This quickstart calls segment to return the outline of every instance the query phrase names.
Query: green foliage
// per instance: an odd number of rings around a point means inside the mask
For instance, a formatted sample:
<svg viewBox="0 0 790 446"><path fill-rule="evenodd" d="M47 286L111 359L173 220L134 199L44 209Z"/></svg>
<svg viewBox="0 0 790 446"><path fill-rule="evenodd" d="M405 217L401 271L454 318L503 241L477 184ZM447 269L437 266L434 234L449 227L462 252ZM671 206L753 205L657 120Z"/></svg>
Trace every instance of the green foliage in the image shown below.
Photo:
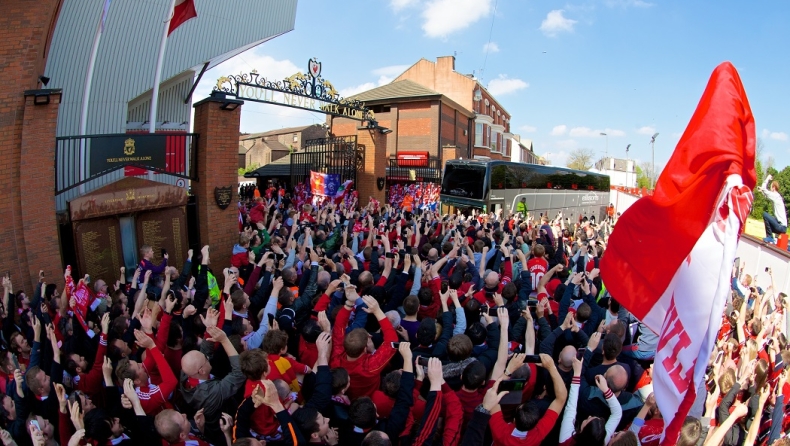
<svg viewBox="0 0 790 446"><path fill-rule="evenodd" d="M637 182L637 187L640 188L648 188L650 185L650 181L649 177L648 177L640 166L636 166Z"/></svg>
<svg viewBox="0 0 790 446"><path fill-rule="evenodd" d="M750 217L762 220L762 215L764 211L772 212L772 204L764 194L756 190L756 187L754 191L754 202ZM762 161L757 157L755 164L755 168L757 175L757 184L758 186L762 184L766 175L762 165Z"/></svg>
<svg viewBox="0 0 790 446"><path fill-rule="evenodd" d="M254 171L260 167L258 164L252 164L244 168L239 168L238 171L238 175L241 176Z"/></svg>
<svg viewBox="0 0 790 446"><path fill-rule="evenodd" d="M769 173L779 184L779 190L784 199L788 220L790 220L790 210L787 205L790 203L790 166L785 166L781 172L772 167L768 167L767 171L763 171L763 160L757 159L755 164L755 168L757 172L757 186L762 185L765 178ZM755 189L754 194L754 205L750 217L762 220L762 215L764 211L773 214L773 203L763 194ZM770 183L766 187L770 189Z"/></svg>

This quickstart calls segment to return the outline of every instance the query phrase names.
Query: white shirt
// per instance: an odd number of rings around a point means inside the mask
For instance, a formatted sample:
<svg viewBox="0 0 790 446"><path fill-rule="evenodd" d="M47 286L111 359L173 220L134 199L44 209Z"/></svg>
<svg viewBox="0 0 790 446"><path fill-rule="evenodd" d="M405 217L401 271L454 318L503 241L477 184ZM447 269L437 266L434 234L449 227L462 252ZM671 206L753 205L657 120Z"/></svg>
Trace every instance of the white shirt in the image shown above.
<svg viewBox="0 0 790 446"><path fill-rule="evenodd" d="M764 185L758 187L758 190L762 192L768 199L772 201L774 209L774 215L781 225L787 227L787 219L786 214L785 205L783 201L783 197L777 192L767 189L767 184L769 179L767 176L766 179L763 184Z"/></svg>

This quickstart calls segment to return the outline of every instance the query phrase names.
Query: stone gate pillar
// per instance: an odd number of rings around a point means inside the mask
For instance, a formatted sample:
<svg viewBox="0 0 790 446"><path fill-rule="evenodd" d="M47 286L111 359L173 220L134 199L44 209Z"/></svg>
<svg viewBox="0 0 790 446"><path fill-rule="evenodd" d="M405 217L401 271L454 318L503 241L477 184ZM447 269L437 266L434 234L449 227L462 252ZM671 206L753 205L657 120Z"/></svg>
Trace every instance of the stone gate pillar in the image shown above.
<svg viewBox="0 0 790 446"><path fill-rule="evenodd" d="M210 246L211 266L215 273L221 275L221 269L230 266L231 251L234 244L238 242L238 211L237 207L238 151L241 106L243 101L227 98L222 94L215 94L195 104L194 132L199 134L197 152L197 180L192 180L192 191L196 198L200 239L201 244ZM225 209L221 209L215 196L215 188L230 188L230 202Z"/></svg>
<svg viewBox="0 0 790 446"><path fill-rule="evenodd" d="M360 150L364 155L364 160L361 165L361 169L357 171L357 183L355 186L359 194L359 205L363 207L367 204L370 196L385 204L385 189L378 189L379 181L384 181L386 177L387 153L387 140L386 135L381 133L378 129L357 128L357 143Z"/></svg>

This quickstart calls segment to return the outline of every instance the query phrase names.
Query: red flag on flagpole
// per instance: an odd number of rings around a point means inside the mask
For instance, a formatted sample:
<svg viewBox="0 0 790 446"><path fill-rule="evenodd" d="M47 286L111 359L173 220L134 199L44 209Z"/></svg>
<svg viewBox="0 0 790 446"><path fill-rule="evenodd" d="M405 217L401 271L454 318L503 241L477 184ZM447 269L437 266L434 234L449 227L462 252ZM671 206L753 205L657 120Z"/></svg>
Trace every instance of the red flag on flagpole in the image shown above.
<svg viewBox="0 0 790 446"><path fill-rule="evenodd" d="M194 4L194 0L177 0L174 6L173 15L170 21L168 32L168 36L177 28L182 24L192 18L198 17Z"/></svg>
<svg viewBox="0 0 790 446"><path fill-rule="evenodd" d="M608 290L615 299L660 336L654 364L653 378L656 400L665 420L664 445L674 445L704 377L705 369L719 329L739 234L751 207L752 199L751 189L755 186L755 124L741 80L732 64L725 62L715 69L693 116L656 185L653 196L642 198L627 210L618 222L600 264L602 277Z"/></svg>

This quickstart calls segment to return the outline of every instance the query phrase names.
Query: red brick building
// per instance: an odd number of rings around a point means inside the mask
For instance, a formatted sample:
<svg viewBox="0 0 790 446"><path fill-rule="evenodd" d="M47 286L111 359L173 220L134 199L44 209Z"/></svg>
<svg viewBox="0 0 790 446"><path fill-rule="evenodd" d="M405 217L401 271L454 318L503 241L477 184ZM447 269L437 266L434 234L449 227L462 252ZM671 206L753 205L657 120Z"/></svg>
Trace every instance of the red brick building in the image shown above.
<svg viewBox="0 0 790 446"><path fill-rule="evenodd" d="M462 74L455 71L455 58L451 56L437 57L436 63L422 58L399 76L393 82L408 80L441 94L466 109L474 112L472 123L469 131L473 148L472 156L483 156L498 160L509 160L512 148L510 128L511 116L483 86L471 75Z"/></svg>
<svg viewBox="0 0 790 446"><path fill-rule="evenodd" d="M430 158L443 160L463 157L468 159L471 148L469 135L474 116L472 112L446 96L409 80L401 80L359 94L352 97L365 103L375 114L375 119L381 127L391 130L385 137L387 142L387 157L394 157L401 152L426 152ZM360 123L349 119L329 116L330 131L337 135L355 134Z"/></svg>

